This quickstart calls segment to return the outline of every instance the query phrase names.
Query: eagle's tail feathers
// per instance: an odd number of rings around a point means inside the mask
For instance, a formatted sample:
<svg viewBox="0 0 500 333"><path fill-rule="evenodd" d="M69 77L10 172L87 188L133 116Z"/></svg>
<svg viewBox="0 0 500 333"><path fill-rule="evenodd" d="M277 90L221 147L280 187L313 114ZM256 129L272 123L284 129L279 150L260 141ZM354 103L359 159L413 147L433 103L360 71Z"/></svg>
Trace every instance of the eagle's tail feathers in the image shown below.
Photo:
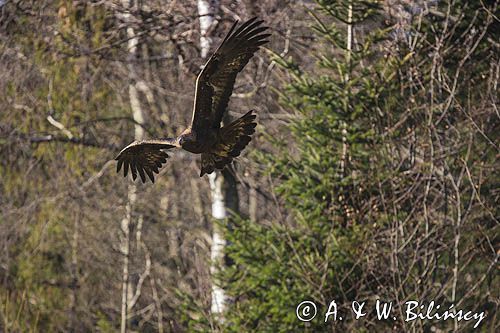
<svg viewBox="0 0 500 333"><path fill-rule="evenodd" d="M201 153L201 169L200 178L205 174L210 174L216 169L222 170L228 164L232 163L232 157L224 156L220 156L213 153Z"/></svg>
<svg viewBox="0 0 500 333"><path fill-rule="evenodd" d="M210 174L216 169L222 170L226 165L231 163L234 158L240 155L241 151L246 147L251 140L251 136L255 131L256 124L255 122L256 116L252 109L240 118L228 125L221 128L221 137L220 141L216 146L214 153L203 153L201 157L201 172L200 177L204 175L205 173Z"/></svg>

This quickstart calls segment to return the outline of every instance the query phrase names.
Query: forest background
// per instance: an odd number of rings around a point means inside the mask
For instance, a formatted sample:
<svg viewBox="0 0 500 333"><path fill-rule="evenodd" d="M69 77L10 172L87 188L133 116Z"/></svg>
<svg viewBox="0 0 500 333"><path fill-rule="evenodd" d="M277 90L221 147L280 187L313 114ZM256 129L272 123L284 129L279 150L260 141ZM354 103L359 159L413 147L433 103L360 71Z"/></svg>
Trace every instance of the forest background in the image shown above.
<svg viewBox="0 0 500 333"><path fill-rule="evenodd" d="M52 1L2 0L0 10L0 332L111 332L256 331L260 332L401 331L430 332L471 331L475 321L404 320L404 301L421 300L487 314L478 331L499 332L498 312L500 284L498 272L500 199L498 82L500 74L498 1L439 0L355 0L279 1L223 0L173 1L148 0ZM196 74L234 21L257 16L264 20L272 32L271 42L255 56L238 77L228 110L232 118L255 108L259 125L251 143L232 168L213 178L199 177L199 160L192 154L174 152L154 185L135 183L116 173L113 159L122 147L137 138L176 136L190 121ZM372 313L363 318L324 323L324 315L305 323L296 318L296 307L302 300L313 300L323 314L332 300L346 310L354 299L373 305L376 299L394 302L396 320L377 320ZM213 205L224 203L225 216L213 216ZM224 294L222 306L214 309L214 291ZM223 260L215 245L225 243Z"/></svg>

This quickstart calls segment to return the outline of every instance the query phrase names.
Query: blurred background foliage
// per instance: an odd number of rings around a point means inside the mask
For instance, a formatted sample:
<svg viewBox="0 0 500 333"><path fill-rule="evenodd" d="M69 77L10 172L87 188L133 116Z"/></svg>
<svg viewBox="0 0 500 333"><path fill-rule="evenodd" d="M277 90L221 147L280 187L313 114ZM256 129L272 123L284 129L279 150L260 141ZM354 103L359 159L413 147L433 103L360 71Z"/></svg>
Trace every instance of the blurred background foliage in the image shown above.
<svg viewBox="0 0 500 333"><path fill-rule="evenodd" d="M498 1L437 1L373 0L263 1L221 0L217 7L217 23L210 32L216 46L234 20L260 16L272 28L271 44L251 61L238 78L229 108L231 116L257 109L259 126L251 144L231 170L237 182L239 211L219 224L228 241L225 264L213 278L209 270L212 225L210 188L206 179L198 177L198 158L180 152L171 157L155 184L136 184L136 200L130 200L130 181L116 174L113 160L120 148L134 140L136 126L144 128L147 137L177 135L190 121L196 75L204 62L200 55L199 19L196 1L68 1L0 1L0 218L0 332L113 332L119 330L123 304L123 220L130 220L127 327L130 332L253 331L259 332L402 331L470 331L475 322L404 320L402 304L408 300L430 301L487 314L479 330L498 332L499 180L498 167L499 145L498 81L499 77ZM357 321L346 313L352 300L367 301L371 309L376 299L394 302L398 320L377 321L373 313ZM212 280L222 285L230 299L223 321L210 313ZM303 300L314 300L321 315L306 324L297 320L294 308ZM136 85L145 117L143 125L134 120L129 97L131 81ZM324 314L333 299L344 311L345 321L324 323ZM137 53L130 52L130 28L138 40Z"/></svg>

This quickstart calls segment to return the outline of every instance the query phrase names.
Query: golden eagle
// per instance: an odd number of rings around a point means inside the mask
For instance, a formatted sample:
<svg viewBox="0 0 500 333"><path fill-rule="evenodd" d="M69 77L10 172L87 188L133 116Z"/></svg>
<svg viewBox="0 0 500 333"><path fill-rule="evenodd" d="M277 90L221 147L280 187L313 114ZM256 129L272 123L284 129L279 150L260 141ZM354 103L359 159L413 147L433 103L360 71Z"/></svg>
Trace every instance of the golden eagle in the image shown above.
<svg viewBox="0 0 500 333"><path fill-rule="evenodd" d="M164 150L174 148L181 148L192 153L201 154L201 176L212 173L216 169L222 169L241 153L251 140L251 135L255 132L256 122L256 116L250 111L237 120L221 128L221 122L231 96L237 73L241 71L261 45L267 43L270 35L264 33L268 27L262 26L263 21L259 20L255 17L249 20L236 29L237 23L235 22L221 44L208 61L203 69L197 77L192 120L190 126L176 138L136 141L130 144L121 151L115 159L117 163L117 173L123 166L125 178L130 168L134 181L139 173L143 184L146 180L146 174L154 184L154 173L158 173L163 164L167 161L168 155Z"/></svg>

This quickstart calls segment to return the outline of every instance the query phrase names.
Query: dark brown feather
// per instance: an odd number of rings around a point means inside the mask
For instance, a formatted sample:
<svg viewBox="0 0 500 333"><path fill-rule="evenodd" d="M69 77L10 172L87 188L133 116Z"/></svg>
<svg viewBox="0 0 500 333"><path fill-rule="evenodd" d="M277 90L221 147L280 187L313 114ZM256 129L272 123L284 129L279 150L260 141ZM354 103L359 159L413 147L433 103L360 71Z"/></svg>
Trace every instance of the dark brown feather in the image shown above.
<svg viewBox="0 0 500 333"><path fill-rule="evenodd" d="M256 122L255 124L256 115L253 114L253 109L243 116L230 124L221 128L219 141L216 143L214 151L210 153L206 153L202 154L201 172L200 177L204 175L205 173L210 174L216 169L223 169L228 164L232 162L233 158L239 156L242 150L248 145L251 140L251 136L249 136L255 132Z"/></svg>
<svg viewBox="0 0 500 333"><path fill-rule="evenodd" d="M193 117L191 126L198 136L199 141L208 136L207 132L215 130L220 128L220 124L227 107L234 85L237 74L241 71L261 45L269 42L265 40L271 34L261 34L268 28L260 25L264 22L253 18L243 24L235 31L236 22L217 50L211 57L198 77Z"/></svg>
<svg viewBox="0 0 500 333"><path fill-rule="evenodd" d="M163 140L157 140L135 141L123 149L115 159L118 161L117 166L117 173L123 167L125 177L127 176L129 168L131 172L134 181L139 173L139 176L144 184L146 181L146 174L154 184L154 173L159 173L159 168L167 161L168 155L163 149L170 149L178 146L175 139L167 139Z"/></svg>
<svg viewBox="0 0 500 333"><path fill-rule="evenodd" d="M265 39L271 35L264 33L268 28L262 25L263 21L254 18L237 27L237 22L233 25L221 44L210 58L197 78L193 115L191 125L176 139L136 141L124 148L117 157L117 173L123 168L124 176L130 171L134 180L139 176L144 183L148 177L154 183L154 174L158 174L161 167L167 161L168 155L164 150L176 147L195 153L201 153L202 166L201 175L212 172L216 169L222 169L241 153L251 140L251 136L255 131L256 123L254 122L256 117L251 111L227 126L221 127L221 122L227 107L237 75L249 61L260 46L269 41Z"/></svg>

